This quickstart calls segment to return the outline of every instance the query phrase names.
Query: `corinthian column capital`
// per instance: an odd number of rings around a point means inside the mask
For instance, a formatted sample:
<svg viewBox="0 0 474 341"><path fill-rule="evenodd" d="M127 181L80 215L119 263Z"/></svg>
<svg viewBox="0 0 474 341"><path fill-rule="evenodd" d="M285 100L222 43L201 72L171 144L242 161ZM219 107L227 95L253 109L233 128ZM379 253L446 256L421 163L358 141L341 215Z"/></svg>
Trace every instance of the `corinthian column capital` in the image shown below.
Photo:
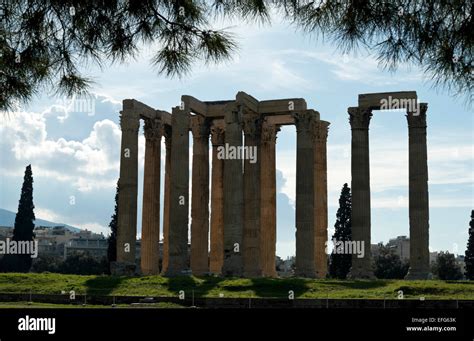
<svg viewBox="0 0 474 341"><path fill-rule="evenodd" d="M243 130L245 135L251 137L256 138L260 137L261 133L262 124L262 120L261 116L257 113L249 112L243 116Z"/></svg>
<svg viewBox="0 0 474 341"><path fill-rule="evenodd" d="M140 120L139 115L133 112L126 110L124 110L120 112L120 123L121 129L123 132L127 132L134 133L138 134L139 126L140 125L139 118Z"/></svg>
<svg viewBox="0 0 474 341"><path fill-rule="evenodd" d="M349 115L349 119L351 126L352 129L368 129L371 117L372 117L372 111L370 108L360 107L349 107L348 110Z"/></svg>
<svg viewBox="0 0 474 341"><path fill-rule="evenodd" d="M296 131L299 133L311 133L311 135L314 131L315 125L319 118L319 113L307 110L309 111L294 113L292 115L295 121Z"/></svg>
<svg viewBox="0 0 474 341"><path fill-rule="evenodd" d="M273 124L269 124L265 122L262 125L261 139L262 143L275 143L276 141L277 134L280 130L280 126Z"/></svg>
<svg viewBox="0 0 474 341"><path fill-rule="evenodd" d="M209 138L210 129L209 122L205 117L200 115L197 115L192 117L191 123L191 127L194 140L195 139Z"/></svg>
<svg viewBox="0 0 474 341"><path fill-rule="evenodd" d="M224 128L219 126L213 125L210 130L211 132L211 142L213 146L217 146L222 145L224 144L224 140L225 132Z"/></svg>
<svg viewBox="0 0 474 341"><path fill-rule="evenodd" d="M163 126L161 122L162 121L157 118L153 118L155 119L145 119L144 131L145 139L151 141L155 141L160 140L163 132Z"/></svg>

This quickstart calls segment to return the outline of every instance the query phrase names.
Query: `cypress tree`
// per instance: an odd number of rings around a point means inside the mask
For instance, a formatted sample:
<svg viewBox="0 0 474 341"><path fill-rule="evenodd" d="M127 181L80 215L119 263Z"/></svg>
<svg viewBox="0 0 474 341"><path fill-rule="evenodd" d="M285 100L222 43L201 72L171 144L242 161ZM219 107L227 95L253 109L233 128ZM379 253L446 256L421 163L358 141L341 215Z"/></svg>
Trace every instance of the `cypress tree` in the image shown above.
<svg viewBox="0 0 474 341"><path fill-rule="evenodd" d="M342 242L351 240L351 193L347 183L344 183L339 200L339 208L336 215L335 231L332 239L333 241ZM352 256L349 254L338 254L333 252L330 256L329 276L335 278L345 279L350 270L352 263Z"/></svg>
<svg viewBox="0 0 474 341"><path fill-rule="evenodd" d="M35 235L34 233L35 221L33 198L33 181L31 165L28 165L25 170L23 185L22 186L18 209L15 219L12 241L33 241ZM5 255L3 261L3 269L7 271L16 272L27 272L30 270L32 263L32 259L30 254L13 254L11 255Z"/></svg>
<svg viewBox="0 0 474 341"><path fill-rule="evenodd" d="M111 216L111 220L109 224L109 226L111 230L110 236L108 238L108 242L107 259L110 266L110 263L116 261L116 242L118 222L118 203L119 185L117 181L115 200L115 206L113 215Z"/></svg>
<svg viewBox="0 0 474 341"><path fill-rule="evenodd" d="M474 210L472 210L471 213L471 218L469 232L469 237L466 251L465 252L465 275L467 279L474 280Z"/></svg>

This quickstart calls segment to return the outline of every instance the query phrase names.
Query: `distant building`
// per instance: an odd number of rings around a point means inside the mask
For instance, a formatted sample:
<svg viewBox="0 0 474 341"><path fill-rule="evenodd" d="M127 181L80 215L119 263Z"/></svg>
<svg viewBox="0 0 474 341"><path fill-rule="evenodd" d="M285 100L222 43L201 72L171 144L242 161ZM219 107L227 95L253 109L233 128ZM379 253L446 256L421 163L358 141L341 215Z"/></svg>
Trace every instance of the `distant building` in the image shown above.
<svg viewBox="0 0 474 341"><path fill-rule="evenodd" d="M64 259L74 254L87 254L95 258L100 259L107 256L107 252L108 244L107 239L103 238L100 239L96 238L74 238L64 245Z"/></svg>
<svg viewBox="0 0 474 341"><path fill-rule="evenodd" d="M405 236L398 236L395 238L390 239L388 243L387 242L387 247L391 249L394 253L398 255L402 261L409 261L410 257L410 239Z"/></svg>
<svg viewBox="0 0 474 341"><path fill-rule="evenodd" d="M460 268L463 275L464 277L465 270L466 272L465 263L465 256L463 255L457 255L455 259L456 263Z"/></svg>
<svg viewBox="0 0 474 341"><path fill-rule="evenodd" d="M435 251L434 252L430 252L429 258L430 264L435 263L436 263L439 252Z"/></svg>

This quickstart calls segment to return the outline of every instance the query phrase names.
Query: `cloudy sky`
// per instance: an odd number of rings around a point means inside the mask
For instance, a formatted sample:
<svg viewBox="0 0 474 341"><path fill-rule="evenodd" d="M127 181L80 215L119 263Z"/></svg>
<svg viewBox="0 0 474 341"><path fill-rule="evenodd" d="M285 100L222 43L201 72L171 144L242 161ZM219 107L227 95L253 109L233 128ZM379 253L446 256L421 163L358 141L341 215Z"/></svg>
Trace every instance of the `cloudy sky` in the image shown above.
<svg viewBox="0 0 474 341"><path fill-rule="evenodd" d="M430 206L430 249L464 253L471 210L474 206L473 171L474 167L474 123L472 112L460 98L455 98L447 92L432 87L419 68L407 65L392 73L381 70L375 58L365 51L347 55L339 54L333 45L302 34L284 23L276 22L269 26L236 23L230 26L241 44L233 60L217 65L196 64L191 74L180 80L158 76L150 63L153 47L143 48L137 59L123 64L110 65L102 70L89 66L83 72L95 81L92 91L94 99L91 111L68 107L68 100L43 94L16 112L0 117L0 208L16 211L25 166L31 163L34 177L34 197L36 217L105 233L113 210L115 189L119 167L120 129L118 125L118 114L123 99L134 98L155 108L169 111L180 102L180 95L187 94L202 100L218 100L233 99L238 91L244 91L260 100L296 97L305 97L309 107L319 111L323 119L331 122L328 141L329 238L332 234L340 191L345 182L350 183L350 128L346 107L357 105L358 93L416 90L421 101L428 102L428 150ZM370 127L372 214L372 243L409 234L408 213L408 134L404 113L397 111L374 112ZM294 254L295 147L295 127L286 127L279 133L277 142L278 208L277 254L284 257ZM144 140L141 133L139 180L142 185ZM139 185L139 211L140 217L142 186ZM140 234L141 218L137 223Z"/></svg>

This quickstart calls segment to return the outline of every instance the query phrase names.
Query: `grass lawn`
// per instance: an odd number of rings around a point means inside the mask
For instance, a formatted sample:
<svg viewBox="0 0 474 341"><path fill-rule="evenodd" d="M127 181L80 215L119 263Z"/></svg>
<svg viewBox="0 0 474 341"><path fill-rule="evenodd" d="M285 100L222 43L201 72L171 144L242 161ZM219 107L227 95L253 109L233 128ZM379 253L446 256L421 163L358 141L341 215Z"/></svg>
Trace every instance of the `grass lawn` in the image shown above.
<svg viewBox="0 0 474 341"><path fill-rule="evenodd" d="M254 279L233 279L214 277L187 277L167 278L159 276L133 277L94 276L70 275L47 273L38 274L0 273L0 293L26 293L59 294L63 291L75 290L76 294L100 295L161 296L177 296L182 289L189 296L193 290L196 297L261 297L287 298L290 290L294 292L296 298L316 298L395 299L399 290L403 291L404 299L418 299L423 296L427 299L474 299L474 281L442 281L438 280L418 281L392 280L344 280L316 280L297 278L275 279L264 278Z"/></svg>

